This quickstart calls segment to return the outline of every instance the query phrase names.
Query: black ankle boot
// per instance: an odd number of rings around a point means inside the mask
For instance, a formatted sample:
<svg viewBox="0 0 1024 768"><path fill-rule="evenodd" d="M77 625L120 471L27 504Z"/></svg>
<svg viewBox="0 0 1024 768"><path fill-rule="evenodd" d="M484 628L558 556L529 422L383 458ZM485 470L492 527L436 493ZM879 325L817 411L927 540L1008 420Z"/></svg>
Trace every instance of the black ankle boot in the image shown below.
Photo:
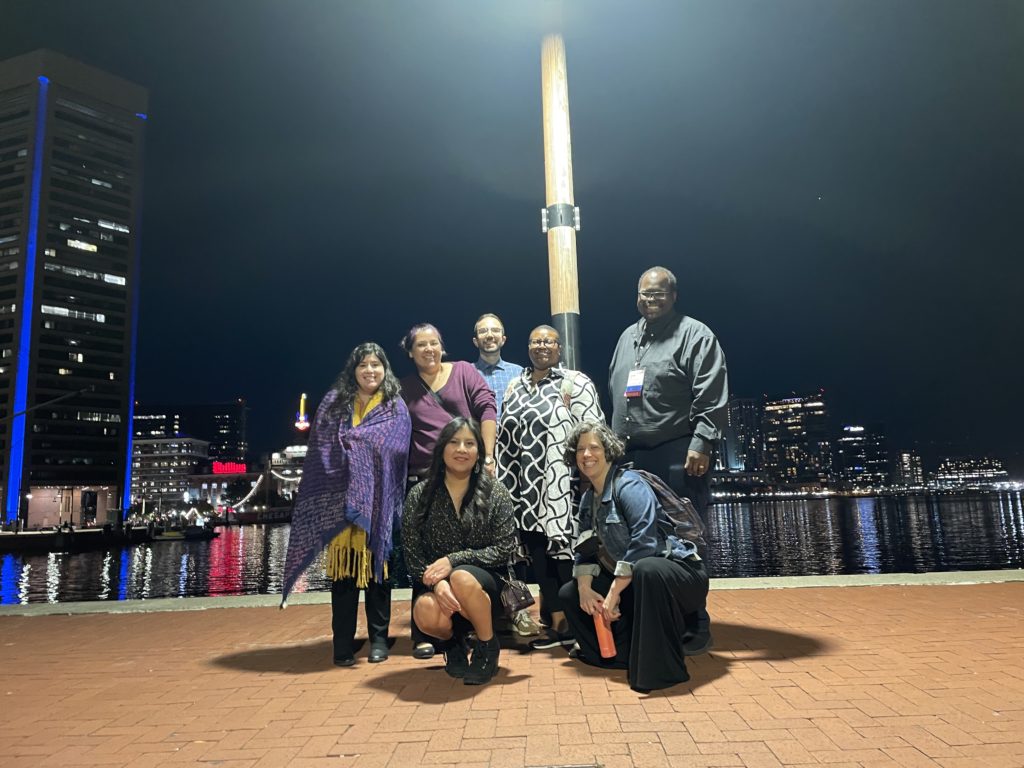
<svg viewBox="0 0 1024 768"><path fill-rule="evenodd" d="M488 641L477 640L469 667L464 678L464 685L481 685L490 681L497 672L500 649L500 644L496 636Z"/></svg>
<svg viewBox="0 0 1024 768"><path fill-rule="evenodd" d="M685 624L685 632L683 640L683 646L684 654L688 656L700 655L707 652L713 648L713 641L710 630L710 618L705 608L684 616Z"/></svg>
<svg viewBox="0 0 1024 768"><path fill-rule="evenodd" d="M469 668L469 663L464 639L456 635L450 642L441 648L445 659L445 672L450 676L454 678L464 678Z"/></svg>

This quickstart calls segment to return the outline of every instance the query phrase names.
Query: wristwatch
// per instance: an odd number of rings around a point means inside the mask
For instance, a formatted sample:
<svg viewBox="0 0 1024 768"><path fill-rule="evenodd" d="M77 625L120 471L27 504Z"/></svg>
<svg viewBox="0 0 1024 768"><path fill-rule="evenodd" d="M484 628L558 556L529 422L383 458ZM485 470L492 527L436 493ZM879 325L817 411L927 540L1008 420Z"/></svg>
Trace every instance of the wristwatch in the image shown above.
<svg viewBox="0 0 1024 768"><path fill-rule="evenodd" d="M485 457L484 462L483 462L485 466L490 466L494 464L495 460L493 456L489 456Z"/></svg>

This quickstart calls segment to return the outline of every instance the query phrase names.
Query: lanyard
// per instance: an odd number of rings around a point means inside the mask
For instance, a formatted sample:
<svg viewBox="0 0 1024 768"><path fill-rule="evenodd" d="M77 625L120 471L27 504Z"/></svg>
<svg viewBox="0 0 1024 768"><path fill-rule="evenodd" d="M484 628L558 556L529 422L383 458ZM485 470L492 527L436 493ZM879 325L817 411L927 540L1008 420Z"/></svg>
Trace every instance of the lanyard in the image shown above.
<svg viewBox="0 0 1024 768"><path fill-rule="evenodd" d="M646 326L641 331L641 323L645 322L641 320L637 322L637 332L634 338L635 358L634 369L638 369L644 357L652 344L643 345L643 339L646 334ZM653 342L653 333L651 339Z"/></svg>

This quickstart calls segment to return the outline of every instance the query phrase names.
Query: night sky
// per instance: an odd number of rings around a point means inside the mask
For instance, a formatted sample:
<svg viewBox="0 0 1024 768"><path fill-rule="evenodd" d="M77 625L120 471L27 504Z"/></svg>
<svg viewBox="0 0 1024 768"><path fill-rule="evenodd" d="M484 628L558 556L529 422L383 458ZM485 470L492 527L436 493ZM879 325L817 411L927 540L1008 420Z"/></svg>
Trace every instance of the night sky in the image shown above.
<svg viewBox="0 0 1024 768"><path fill-rule="evenodd" d="M141 402L249 399L251 441L257 454L286 444L300 391L317 401L358 341L378 340L403 374L411 368L396 346L406 327L424 319L440 326L453 359L473 359L472 322L485 310L502 316L509 338L505 358L525 363L528 330L549 320L546 238L538 230L544 195L539 46L545 30L562 31L567 48L576 196L584 225L578 237L584 369L603 387L614 340L635 314L636 279L651 264L671 267L680 279L679 309L711 325L726 351L734 396L824 391L837 422L884 423L893 449L918 445L929 459L943 452L992 453L1024 471L1024 312L1020 309L1024 271L1024 3L919 0L839 2L378 2L230 0L0 1L0 59L46 46L149 88L137 396Z"/></svg>

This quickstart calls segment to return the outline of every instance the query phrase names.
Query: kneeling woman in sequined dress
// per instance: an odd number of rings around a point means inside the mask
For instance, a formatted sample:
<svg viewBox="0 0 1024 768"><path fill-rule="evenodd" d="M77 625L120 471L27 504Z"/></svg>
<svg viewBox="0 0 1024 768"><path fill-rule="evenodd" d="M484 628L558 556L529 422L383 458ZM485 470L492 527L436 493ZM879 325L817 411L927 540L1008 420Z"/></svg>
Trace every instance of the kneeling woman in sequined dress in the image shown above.
<svg viewBox="0 0 1024 768"><path fill-rule="evenodd" d="M458 416L442 430L434 450L428 477L413 488L406 499L403 516L403 534L406 560L411 578L432 591L416 598L412 612L419 629L435 639L445 655L445 672L471 686L487 683L497 671L500 647L493 628L492 607L499 602L501 583L498 573L506 567L516 544L516 527L509 492L484 469L483 440L477 422ZM471 630L477 636L469 658L466 639Z"/></svg>

